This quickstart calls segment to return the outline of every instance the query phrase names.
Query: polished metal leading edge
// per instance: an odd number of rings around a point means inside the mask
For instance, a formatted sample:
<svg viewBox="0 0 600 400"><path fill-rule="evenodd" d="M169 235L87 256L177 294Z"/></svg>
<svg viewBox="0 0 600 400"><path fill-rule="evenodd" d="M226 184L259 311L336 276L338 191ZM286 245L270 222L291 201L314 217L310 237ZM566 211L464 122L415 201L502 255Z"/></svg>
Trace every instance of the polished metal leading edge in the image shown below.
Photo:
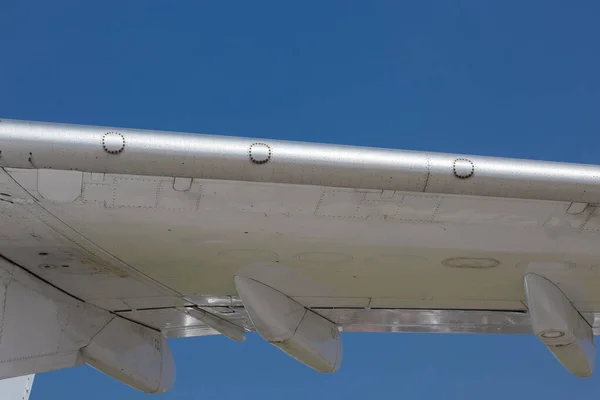
<svg viewBox="0 0 600 400"><path fill-rule="evenodd" d="M145 175L314 185L368 189L563 201L586 203L600 203L600 167L596 166L449 154L394 150L233 137L151 131L145 130L19 121L2 119L0 123L0 167L51 169Z"/></svg>

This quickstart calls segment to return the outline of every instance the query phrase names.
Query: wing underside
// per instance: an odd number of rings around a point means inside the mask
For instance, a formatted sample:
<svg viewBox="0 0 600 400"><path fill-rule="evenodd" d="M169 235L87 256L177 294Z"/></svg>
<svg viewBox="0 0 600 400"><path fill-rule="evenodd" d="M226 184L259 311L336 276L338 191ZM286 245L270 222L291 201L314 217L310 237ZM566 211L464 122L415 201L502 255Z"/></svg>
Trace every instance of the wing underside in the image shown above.
<svg viewBox="0 0 600 400"><path fill-rule="evenodd" d="M522 278L534 270L557 284L596 334L600 331L600 291L595 290L600 280L600 217L595 209L600 200L600 171L597 167L338 147L323 147L248 139L224 139L186 135L158 135L153 132L2 122L0 131L0 257L78 300L174 338L224 333L237 340L243 332L255 330L257 317L250 314L234 283L234 276L246 276L282 293L300 307L349 332L431 332L530 333L532 325Z"/></svg>

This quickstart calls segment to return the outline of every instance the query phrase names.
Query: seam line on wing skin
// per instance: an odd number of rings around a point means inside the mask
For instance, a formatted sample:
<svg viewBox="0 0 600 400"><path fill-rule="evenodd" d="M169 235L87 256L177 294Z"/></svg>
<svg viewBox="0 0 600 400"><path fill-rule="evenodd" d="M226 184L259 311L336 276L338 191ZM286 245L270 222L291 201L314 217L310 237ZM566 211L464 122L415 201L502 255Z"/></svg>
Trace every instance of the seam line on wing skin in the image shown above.
<svg viewBox="0 0 600 400"><path fill-rule="evenodd" d="M429 182L431 171L431 167L430 156L429 154L425 154L426 160L426 174L424 186L422 191L425 192L427 192L427 187Z"/></svg>
<svg viewBox="0 0 600 400"><path fill-rule="evenodd" d="M162 334L162 332L160 329L150 326L146 324L122 315L111 311L107 311L109 312L115 316L116 318L120 318L124 320L128 321L137 325L145 327L153 331L158 332Z"/></svg>
<svg viewBox="0 0 600 400"><path fill-rule="evenodd" d="M112 314L110 319L93 335L90 338L87 342L85 346L82 346L79 350L80 352L85 348L87 347L92 343L96 336L100 334L117 316L111 313Z"/></svg>
<svg viewBox="0 0 600 400"><path fill-rule="evenodd" d="M32 204L42 210L42 214L44 213L53 218L69 230L75 236L77 236L92 247L98 250L111 258L132 271L139 277L143 278L142 283L144 279L151 282L159 288L164 290L171 294L183 299L183 295L173 289L162 284L154 279L143 273L114 255L95 243L63 221L40 204L38 200L25 188L21 185L6 171L4 171L11 180L36 201ZM60 231L43 219L38 217L25 207L25 209L35 218L50 228L62 237L72 243L76 246L94 255L94 252L78 243L66 234ZM102 255L98 256L102 259Z"/></svg>
<svg viewBox="0 0 600 400"><path fill-rule="evenodd" d="M6 302L8 294L8 288L10 284L14 278L12 277L11 276L5 286L4 291L2 309L2 313L0 316L0 343L2 343L3 336L4 330L4 320L6 313Z"/></svg>
<svg viewBox="0 0 600 400"><path fill-rule="evenodd" d="M577 231L584 231L586 226L591 219L592 217L596 216L596 212L598 208L595 206L593 206L593 208L589 213L580 227L578 227Z"/></svg>
<svg viewBox="0 0 600 400"><path fill-rule="evenodd" d="M81 303L86 303L84 300L72 294L67 292L59 287L56 286L50 282L31 271L26 268L20 264L9 258L0 253L0 259L1 259L10 264L15 266L48 285L54 288L64 294L77 300L83 302Z"/></svg>
<svg viewBox="0 0 600 400"><path fill-rule="evenodd" d="M278 340L276 341L272 341L272 343L284 343L292 339L296 334L299 328L306 316L308 312L311 312L307 308L303 306L304 308L304 312L298 324L294 330L292 334L289 338L285 339Z"/></svg>

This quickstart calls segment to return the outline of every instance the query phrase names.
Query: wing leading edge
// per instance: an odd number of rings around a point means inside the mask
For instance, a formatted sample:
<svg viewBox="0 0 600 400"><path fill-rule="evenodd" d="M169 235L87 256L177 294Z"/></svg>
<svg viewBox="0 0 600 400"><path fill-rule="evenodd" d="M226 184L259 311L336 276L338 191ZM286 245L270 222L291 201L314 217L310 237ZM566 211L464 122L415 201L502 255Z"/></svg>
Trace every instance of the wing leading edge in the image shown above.
<svg viewBox="0 0 600 400"><path fill-rule="evenodd" d="M0 165L4 167L87 171L87 172L278 183L445 194L449 194L594 203L600 203L600 170L598 166L420 152L306 143L259 139L202 135L129 129L20 121L1 119L0 124Z"/></svg>

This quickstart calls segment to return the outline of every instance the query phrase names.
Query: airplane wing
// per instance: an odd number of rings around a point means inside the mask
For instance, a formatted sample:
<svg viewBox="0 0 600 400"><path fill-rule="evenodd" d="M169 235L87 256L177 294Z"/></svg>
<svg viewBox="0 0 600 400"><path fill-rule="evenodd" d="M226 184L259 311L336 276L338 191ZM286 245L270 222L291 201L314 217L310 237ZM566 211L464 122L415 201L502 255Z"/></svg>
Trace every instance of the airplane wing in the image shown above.
<svg viewBox="0 0 600 400"><path fill-rule="evenodd" d="M600 170L598 166L205 135L8 120L1 119L0 130L0 272L3 285L0 352L1 379L87 364L145 392L162 392L172 387L176 370L165 338L222 334L242 342L246 332L255 331L293 357L321 372L335 372L341 364L341 332L420 332L535 333L564 366L578 377L592 374L595 351L593 334L600 332L600 248L597 244L600 237Z"/></svg>

